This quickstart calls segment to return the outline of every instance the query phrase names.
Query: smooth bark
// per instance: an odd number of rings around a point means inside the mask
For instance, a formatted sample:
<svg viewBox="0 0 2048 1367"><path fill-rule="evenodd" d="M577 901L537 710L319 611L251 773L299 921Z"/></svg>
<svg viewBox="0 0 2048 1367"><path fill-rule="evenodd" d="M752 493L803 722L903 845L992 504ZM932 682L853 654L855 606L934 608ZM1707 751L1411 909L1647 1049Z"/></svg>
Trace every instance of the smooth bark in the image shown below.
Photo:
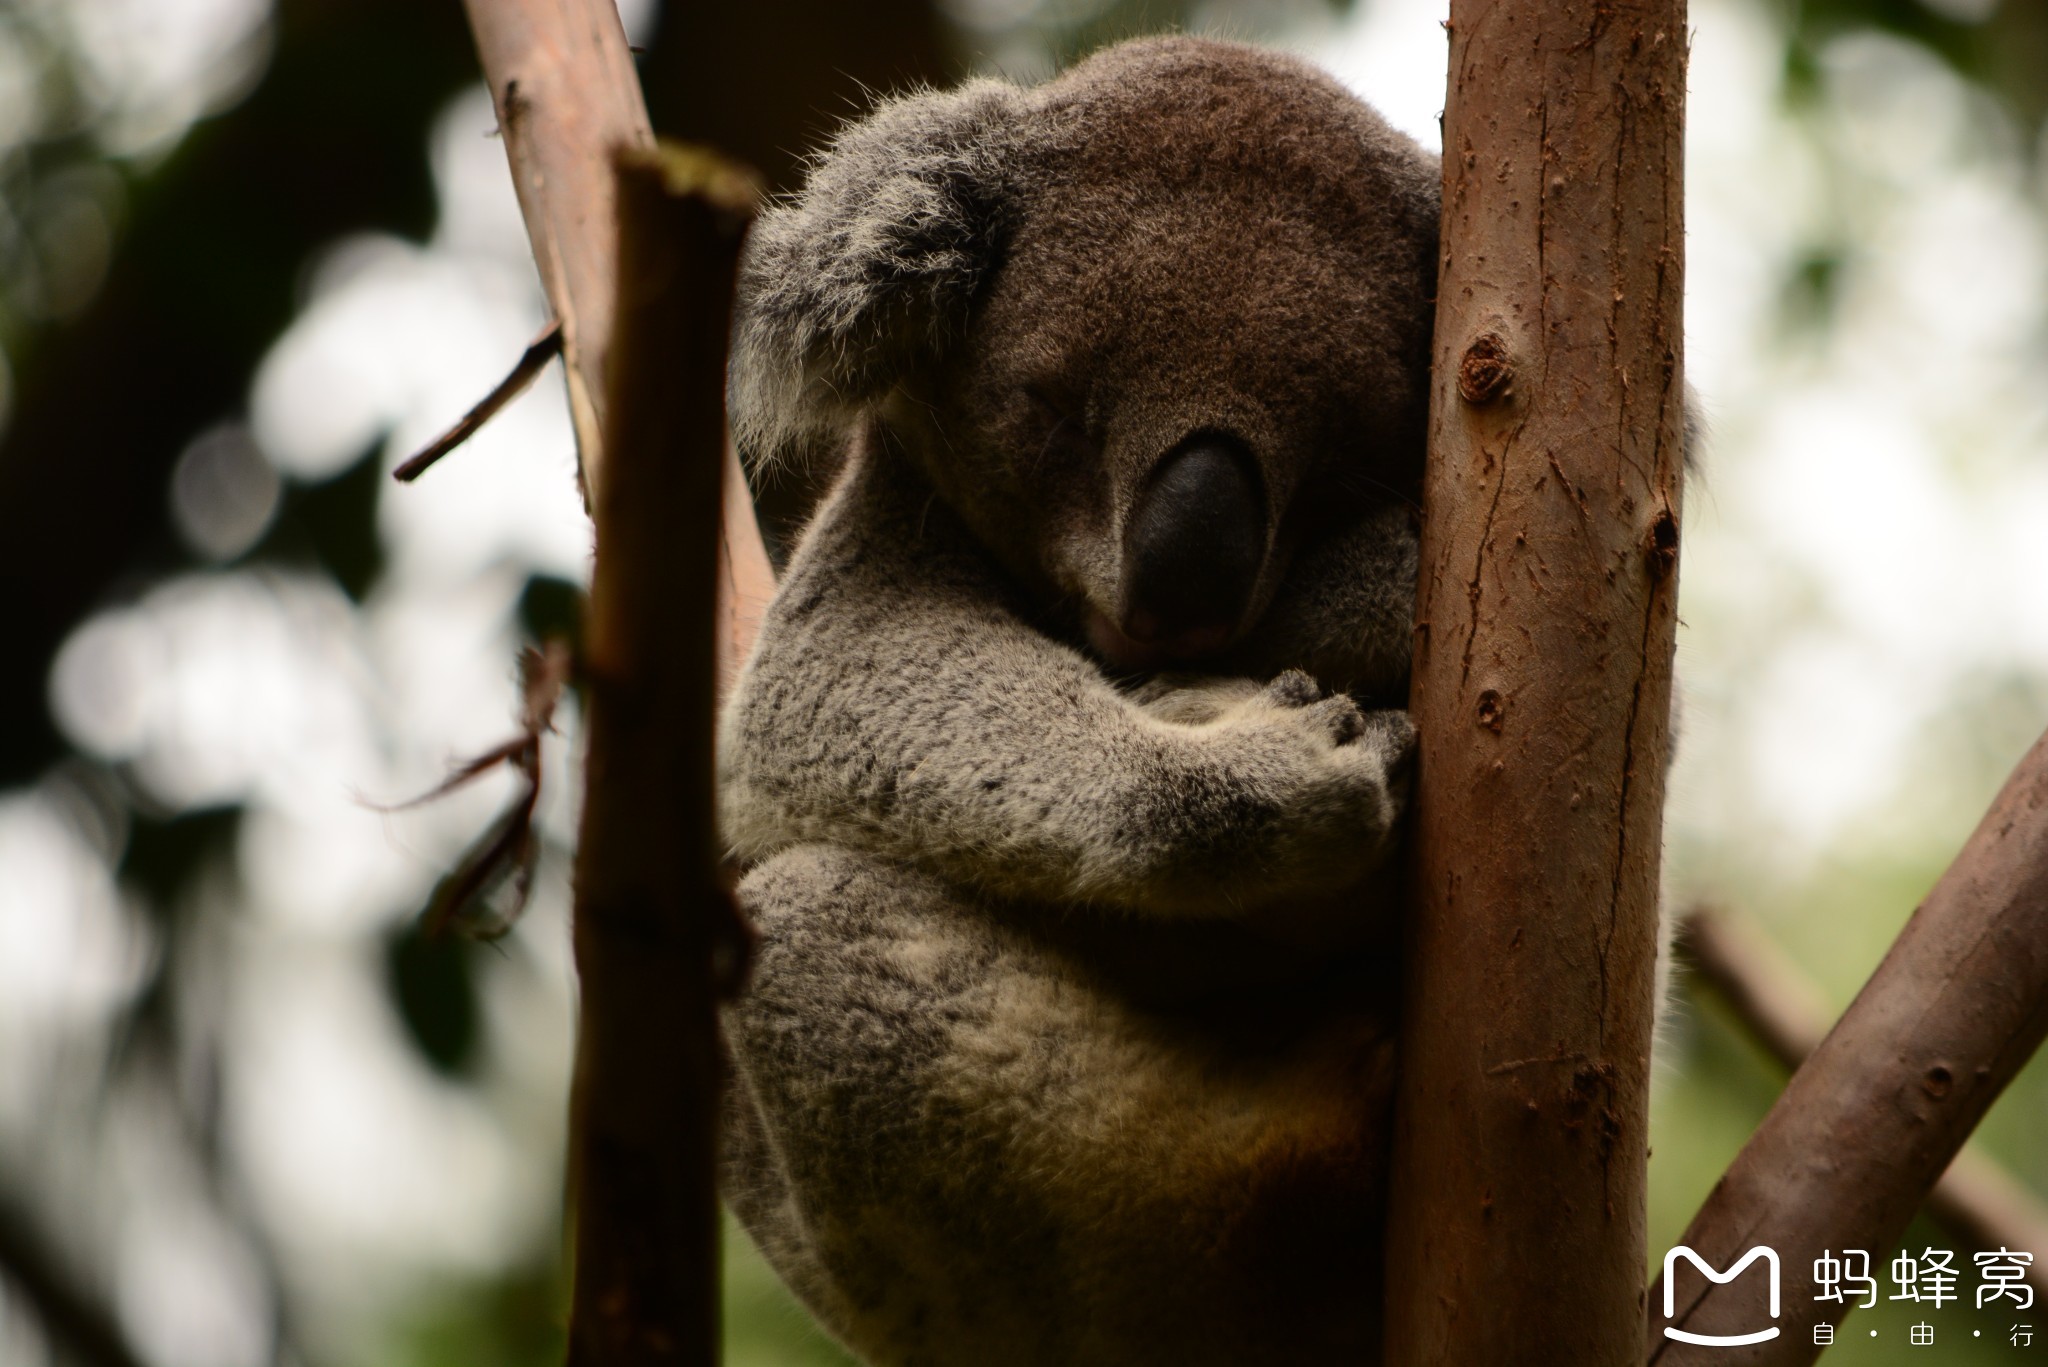
<svg viewBox="0 0 2048 1367"><path fill-rule="evenodd" d="M643 97L615 5L608 0L466 0L543 287L562 330L561 345L586 501L593 509L605 462L605 399L616 287L612 155L621 148L647 149L653 142ZM721 691L745 657L773 588L773 577L735 453L724 456L729 497L721 534L718 643Z"/></svg>
<svg viewBox="0 0 2048 1367"><path fill-rule="evenodd" d="M604 464L605 371L616 291L615 196L612 154L623 148L651 148L653 137L616 6L580 0L465 0L538 269L560 328L570 406L587 502L593 507Z"/></svg>
<svg viewBox="0 0 2048 1367"><path fill-rule="evenodd" d="M1387 1362L1415 1367L1503 1363L1614 1367L1641 1362L1644 1305L1646 1113L1662 798L1674 626L1681 454L1682 122L1687 41L1683 0L1453 0L1445 134L1443 242L1412 703L1421 741L1388 1264Z"/></svg>

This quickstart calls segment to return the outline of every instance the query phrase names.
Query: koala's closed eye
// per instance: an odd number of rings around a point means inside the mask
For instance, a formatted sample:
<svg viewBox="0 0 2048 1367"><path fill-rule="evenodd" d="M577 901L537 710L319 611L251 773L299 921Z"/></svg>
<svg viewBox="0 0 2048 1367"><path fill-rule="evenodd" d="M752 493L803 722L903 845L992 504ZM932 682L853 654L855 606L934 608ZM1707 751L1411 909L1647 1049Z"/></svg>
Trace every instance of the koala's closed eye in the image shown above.
<svg viewBox="0 0 2048 1367"><path fill-rule="evenodd" d="M1046 385L1028 384L1018 390L1032 419L1031 432L1039 437L1038 458L1058 452L1080 455L1094 454L1098 449L1088 432L1085 419L1085 399L1063 394Z"/></svg>
<svg viewBox="0 0 2048 1367"><path fill-rule="evenodd" d="M1050 426L1059 427L1079 423L1078 415L1084 410L1084 399L1044 383L1028 383L1019 387L1019 393L1041 419Z"/></svg>

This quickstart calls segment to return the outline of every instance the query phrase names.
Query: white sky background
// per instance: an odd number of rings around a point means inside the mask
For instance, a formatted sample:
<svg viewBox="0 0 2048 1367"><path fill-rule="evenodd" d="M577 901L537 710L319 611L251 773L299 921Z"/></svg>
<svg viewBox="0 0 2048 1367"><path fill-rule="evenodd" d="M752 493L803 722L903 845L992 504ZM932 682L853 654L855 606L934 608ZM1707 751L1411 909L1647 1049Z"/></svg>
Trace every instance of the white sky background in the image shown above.
<svg viewBox="0 0 2048 1367"><path fill-rule="evenodd" d="M2048 268L2034 152L1986 100L1910 45L1859 37L1823 54L1823 116L1795 125L1777 109L1780 40L1746 0L1695 0L1688 165L1688 371L1714 423L1705 483L1688 498L1680 652L1688 714L1668 824L1681 873L1728 865L1789 879L1873 831L1954 844L2024 742L2048 723L2048 316ZM382 496L387 572L359 612L322 579L233 568L192 571L80 627L50 684L60 720L84 751L129 768L148 798L170 810L235 800L251 806L232 865L214 871L201 917L217 987L209 1027L236 1041L223 1082L230 1130L273 1228L292 1232L295 1266L322 1286L314 1327L332 1334L434 1274L485 1271L536 1237L554 1212L571 1000L558 868L487 986L491 1058L481 1096L427 1077L382 1000L374 937L409 912L504 795L484 790L398 817L366 808L430 788L451 761L506 737L514 715L512 603L529 571L584 578L588 549L558 377L553 374L418 485ZM335 244L309 273L305 308L254 377L245 420L196 443L177 495L195 545L227 556L260 533L276 478L324 478L387 427L386 467L467 408L516 358L543 315L487 98L479 88L454 101L432 133L442 221L425 246L372 236ZM242 1367L263 1342L247 1255L142 1154L137 1137L163 1117L130 1107L88 1141L45 1125L51 1107L81 1103L61 1061L88 1058L100 1022L158 950L108 870L120 840L90 778L68 773L0 805L0 1163L24 1155L65 1190L121 1189L110 1228L123 1312L156 1363ZM1316 37L1310 49L1399 125L1435 146L1446 52L1436 0L1362 0L1352 19ZM183 0L205 19L212 46L93 38L108 61L144 64L107 88L167 93L128 120L143 151L245 79L264 11L250 0ZM1832 330L1785 331L1777 304L1790 265L1817 245L1843 249L1839 322ZM1992 680L2021 680L2020 724L1978 741L1959 780L1952 718ZM91 0L79 23L98 36L169 0ZM569 784L555 782L543 822L565 843L574 829ZM253 492L207 521L209 479ZM19 1354L0 1300L0 1358Z"/></svg>

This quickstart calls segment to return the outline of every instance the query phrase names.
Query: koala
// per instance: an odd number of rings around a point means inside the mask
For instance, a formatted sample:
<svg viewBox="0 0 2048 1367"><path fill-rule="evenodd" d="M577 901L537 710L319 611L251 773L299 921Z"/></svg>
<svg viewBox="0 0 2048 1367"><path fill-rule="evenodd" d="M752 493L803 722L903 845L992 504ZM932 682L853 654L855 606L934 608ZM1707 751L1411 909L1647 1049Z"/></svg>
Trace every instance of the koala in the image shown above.
<svg viewBox="0 0 2048 1367"><path fill-rule="evenodd" d="M989 80L885 102L817 158L805 188L758 221L742 264L730 384L735 439L753 463L806 461L831 473L831 488L803 532L720 724L721 817L759 944L752 985L723 1018L730 1069L721 1181L724 1197L771 1264L835 1337L876 1365L1376 1363L1393 1054L1400 824L1414 739L1406 714L1440 197L1437 161L1311 64L1244 45L1171 37L1114 46L1035 89Z"/></svg>

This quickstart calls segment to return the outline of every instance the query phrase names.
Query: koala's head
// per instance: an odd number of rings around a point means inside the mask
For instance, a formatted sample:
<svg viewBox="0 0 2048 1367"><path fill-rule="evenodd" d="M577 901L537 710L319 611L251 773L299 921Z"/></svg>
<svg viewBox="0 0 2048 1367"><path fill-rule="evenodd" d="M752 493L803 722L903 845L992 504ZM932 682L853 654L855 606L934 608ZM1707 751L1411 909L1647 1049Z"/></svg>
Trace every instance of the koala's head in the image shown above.
<svg viewBox="0 0 2048 1367"><path fill-rule="evenodd" d="M881 458L912 460L1027 593L1115 665L1197 664L1230 649L1267 613L1298 551L1329 527L1415 495L1420 483L1436 258L1439 177L1433 160L1325 74L1294 58L1228 43L1163 38L1113 47L1036 90L991 81L892 101L844 133L818 162L804 192L759 221L743 269L733 371L734 431L751 461L800 459L841 449L854 428L873 423Z"/></svg>

